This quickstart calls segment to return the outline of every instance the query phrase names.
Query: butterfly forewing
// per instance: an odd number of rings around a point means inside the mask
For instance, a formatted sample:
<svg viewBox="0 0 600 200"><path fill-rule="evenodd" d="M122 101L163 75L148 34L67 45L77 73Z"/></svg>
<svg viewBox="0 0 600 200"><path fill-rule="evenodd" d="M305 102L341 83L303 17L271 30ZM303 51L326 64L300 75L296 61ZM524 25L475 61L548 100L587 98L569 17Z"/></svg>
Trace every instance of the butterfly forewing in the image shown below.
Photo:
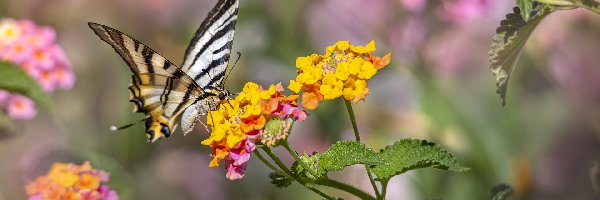
<svg viewBox="0 0 600 200"><path fill-rule="evenodd" d="M205 89L214 88L219 88L219 85L224 77L227 66L229 60L234 37L239 3L239 0L220 0L210 12L199 28L187 49L182 66L182 70L195 80L201 88Z"/></svg>
<svg viewBox="0 0 600 200"><path fill-rule="evenodd" d="M115 50L125 61L129 65L130 69L134 74L129 88L130 94L130 100L135 106L134 111L145 113L148 117L146 124L146 131L149 142L153 142L163 137L168 137L175 129L177 125L176 120L179 115L189 106L207 96L199 86L187 75L176 66L159 54L140 42L116 30L106 26L89 22L89 25L101 39L111 45Z"/></svg>
<svg viewBox="0 0 600 200"><path fill-rule="evenodd" d="M177 125L177 120L181 119L181 123L184 133L191 132L199 115L206 115L209 110L215 109L223 99L219 99L220 93L228 94L221 86L230 56L235 29L239 0L219 0L199 28L186 51L183 65L181 69L145 45L113 28L95 23L88 24L101 39L111 45L114 49L124 60L134 74L129 88L130 94L130 101L135 104L134 111L147 114L146 127L146 132L149 142L153 142L163 137L168 137L175 129Z"/></svg>

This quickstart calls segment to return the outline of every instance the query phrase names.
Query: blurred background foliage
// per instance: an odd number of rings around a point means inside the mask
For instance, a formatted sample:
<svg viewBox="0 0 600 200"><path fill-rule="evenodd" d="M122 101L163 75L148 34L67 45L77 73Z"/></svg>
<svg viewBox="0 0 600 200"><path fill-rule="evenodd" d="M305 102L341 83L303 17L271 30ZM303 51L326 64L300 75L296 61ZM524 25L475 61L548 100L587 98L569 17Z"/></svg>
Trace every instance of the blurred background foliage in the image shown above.
<svg viewBox="0 0 600 200"><path fill-rule="evenodd" d="M241 2L234 49L243 54L225 87L234 93L248 80L264 85L277 82L287 83L295 74L295 57L324 52L324 47L342 39L360 45L376 40L379 55L392 52L392 64L370 81L371 95L354 109L365 142L376 150L403 137L414 137L439 143L455 155L460 162L472 169L465 173L451 173L432 169L418 170L392 179L388 188L388 199L487 199L490 188L499 183L508 183L514 187L516 199L596 199L590 178L590 168L600 156L600 59L600 16L583 10L557 12L544 19L527 44L511 80L507 106L502 108L488 66L487 55L495 29L504 15L512 10L515 2L503 0L458 0L438 1L416 0L246 0ZM47 170L53 162L82 162L89 159L96 168L112 172L110 185L124 199L312 199L319 198L295 183L287 189L277 189L269 183L268 169L255 160L251 160L246 177L237 181L226 181L223 168L208 168L210 150L198 143L208 135L202 126L196 128L196 132L185 137L180 134L152 145L145 144L142 124L114 134L108 127L142 119L142 114L132 114L127 89L131 74L122 60L110 47L98 39L87 26L88 21L109 25L140 40L175 63L181 63L185 49L194 32L216 0L87 1L83 0L0 0L0 17L25 18L56 28L58 40L72 63L77 79L74 90L57 92L53 96L53 114L41 109L35 119L17 122L14 128L0 130L0 199L25 199L24 185ZM299 123L291 137L291 144L298 151L323 151L334 141L354 138L342 101L322 104L306 121ZM337 179L370 189L368 180L360 165L335 175Z"/></svg>

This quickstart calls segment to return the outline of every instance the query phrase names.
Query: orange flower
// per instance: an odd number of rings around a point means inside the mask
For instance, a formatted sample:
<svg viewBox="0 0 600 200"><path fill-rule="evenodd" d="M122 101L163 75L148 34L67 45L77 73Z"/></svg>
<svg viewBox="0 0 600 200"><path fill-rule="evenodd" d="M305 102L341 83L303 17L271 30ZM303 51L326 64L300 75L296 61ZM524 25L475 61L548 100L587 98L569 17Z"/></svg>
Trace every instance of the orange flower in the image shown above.
<svg viewBox="0 0 600 200"><path fill-rule="evenodd" d="M81 174L79 181L75 184L75 188L76 187L83 190L87 189L94 190L92 189L97 189L100 185L100 178L97 176L96 176L89 174L83 174L82 176Z"/></svg>
<svg viewBox="0 0 600 200"><path fill-rule="evenodd" d="M320 102L322 101L323 97L313 92L306 92L302 94L302 100L301 105L305 108L311 110L312 110L316 109Z"/></svg>

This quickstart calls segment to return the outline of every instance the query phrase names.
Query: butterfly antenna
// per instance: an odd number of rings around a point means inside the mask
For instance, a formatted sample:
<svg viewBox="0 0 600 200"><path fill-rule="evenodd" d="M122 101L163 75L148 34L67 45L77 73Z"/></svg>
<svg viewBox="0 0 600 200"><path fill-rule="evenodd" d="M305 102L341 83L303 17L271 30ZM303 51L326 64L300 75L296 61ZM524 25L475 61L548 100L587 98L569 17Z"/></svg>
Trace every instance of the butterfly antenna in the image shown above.
<svg viewBox="0 0 600 200"><path fill-rule="evenodd" d="M235 62L231 69L229 71L226 77L222 80L221 84L222 88L225 88L224 85L226 82L226 81L233 70L233 69L236 65L240 59L241 57L241 53L239 52L237 52L238 57Z"/></svg>
<svg viewBox="0 0 600 200"><path fill-rule="evenodd" d="M114 126L110 126L110 130L114 132L128 128L136 124L143 122L148 119L147 117L137 122L132 123L128 124L118 127L113 125Z"/></svg>

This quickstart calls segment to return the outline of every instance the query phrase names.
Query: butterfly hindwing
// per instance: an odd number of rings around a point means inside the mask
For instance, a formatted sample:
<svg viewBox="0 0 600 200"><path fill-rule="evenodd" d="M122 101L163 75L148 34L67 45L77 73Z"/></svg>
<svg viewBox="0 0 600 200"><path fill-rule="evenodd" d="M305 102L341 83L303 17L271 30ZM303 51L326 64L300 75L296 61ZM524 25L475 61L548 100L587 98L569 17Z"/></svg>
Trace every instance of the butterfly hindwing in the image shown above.
<svg viewBox="0 0 600 200"><path fill-rule="evenodd" d="M163 137L168 137L176 129L178 116L191 105L205 98L209 95L198 86L193 79L180 69L162 56L140 42L119 31L106 26L94 23L89 23L89 25L101 39L111 45L115 50L125 61L134 74L129 88L130 94L130 101L134 103L134 111L144 113L149 117L146 121L146 132L149 142L153 142Z"/></svg>
<svg viewBox="0 0 600 200"><path fill-rule="evenodd" d="M195 34L188 47L185 54L182 66L182 70L195 80L200 87L204 89L215 88L219 88L219 85L224 77L227 66L229 60L234 37L239 3L239 0L219 0L216 6L212 9Z"/></svg>

